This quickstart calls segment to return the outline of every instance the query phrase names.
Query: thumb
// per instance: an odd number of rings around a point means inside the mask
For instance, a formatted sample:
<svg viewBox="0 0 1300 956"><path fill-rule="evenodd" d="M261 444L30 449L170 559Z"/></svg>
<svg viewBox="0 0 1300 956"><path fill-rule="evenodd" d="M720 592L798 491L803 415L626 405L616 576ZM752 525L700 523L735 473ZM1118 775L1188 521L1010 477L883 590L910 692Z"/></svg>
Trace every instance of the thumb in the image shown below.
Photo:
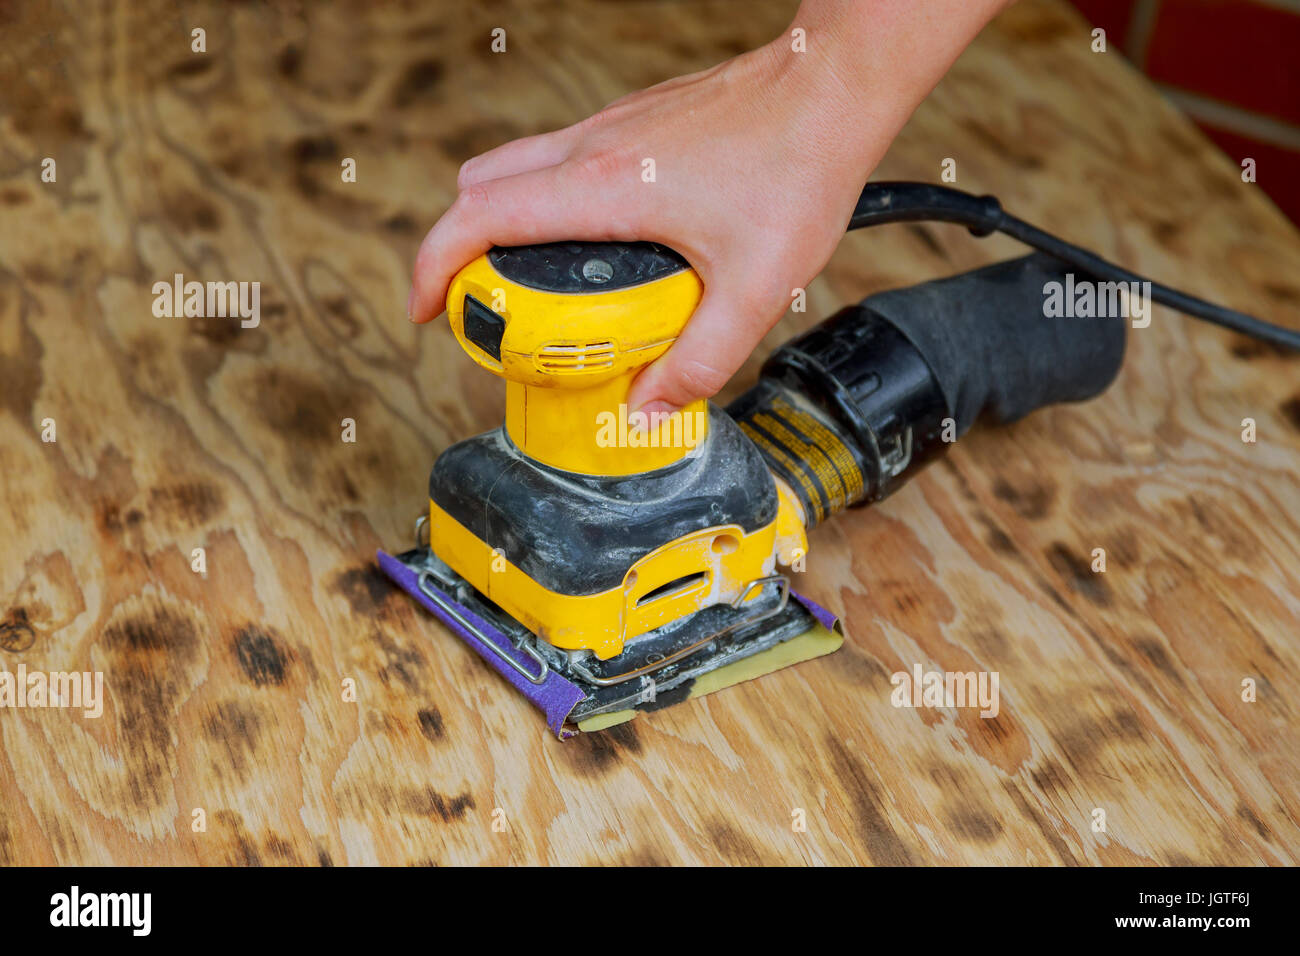
<svg viewBox="0 0 1300 956"><path fill-rule="evenodd" d="M676 410L695 400L711 397L718 392L744 363L766 332L766 328L743 303L748 298L725 288L707 289L703 300L675 342L666 353L641 372L634 381L628 395L628 407L634 410L651 406L650 411Z"/></svg>

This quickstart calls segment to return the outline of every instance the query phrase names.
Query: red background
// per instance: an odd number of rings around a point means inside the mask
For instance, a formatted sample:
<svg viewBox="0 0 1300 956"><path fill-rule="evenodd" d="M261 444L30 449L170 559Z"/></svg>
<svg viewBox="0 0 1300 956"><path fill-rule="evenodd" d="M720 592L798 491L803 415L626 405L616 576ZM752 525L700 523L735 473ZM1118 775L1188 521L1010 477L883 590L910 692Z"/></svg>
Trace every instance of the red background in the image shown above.
<svg viewBox="0 0 1300 956"><path fill-rule="evenodd" d="M1072 0L1093 25L1105 28L1109 47L1120 49L1235 162L1254 157L1258 184L1294 222L1300 223L1300 0Z"/></svg>

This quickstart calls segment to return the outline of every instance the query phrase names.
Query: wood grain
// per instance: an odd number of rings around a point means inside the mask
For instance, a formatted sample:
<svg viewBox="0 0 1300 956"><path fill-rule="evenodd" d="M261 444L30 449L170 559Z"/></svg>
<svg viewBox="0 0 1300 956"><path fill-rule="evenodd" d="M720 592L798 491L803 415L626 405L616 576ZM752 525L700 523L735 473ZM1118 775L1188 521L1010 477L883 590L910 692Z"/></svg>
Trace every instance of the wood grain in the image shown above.
<svg viewBox="0 0 1300 956"><path fill-rule="evenodd" d="M421 234L453 197L459 162L506 139L571 123L627 91L712 63L779 34L792 5L733 2L255 5L27 2L0 4L0 659L0 669L103 670L109 699L98 721L67 710L0 710L0 863L400 864L405 863L777 863L1294 864L1300 861L1300 468L1300 366L1296 359L1157 309L1151 328L1133 331L1125 372L1103 398L972 435L897 497L816 530L803 590L846 617L850 639L839 654L564 745L470 653L375 574L373 550L406 546L434 456L450 442L496 425L504 409L498 383L477 371L442 327L410 328L403 316L409 266ZM1011 211L1146 272L1292 326L1300 325L1300 246L1295 229L1117 55L1090 52L1087 23L1055 0L1013 6L969 50L906 128L877 175L937 180L943 158L956 158L960 188L997 194ZM766 350L850 300L1016 254L1016 244L928 224L850 236L810 293L808 313L787 316L725 396L750 383ZM920 662L926 669L999 671L1001 714L891 707L889 674ZM192 279L261 281L263 324L153 316L151 285L178 272ZM508 53L490 53L489 32L507 29ZM207 29L207 54L189 50L194 26ZM195 547L207 549L206 578L189 567ZM356 158L358 182L341 182L342 158ZM42 158L57 159L57 182L40 181ZM339 440L343 417L357 421L357 443ZM1089 570L1094 547L1108 553L1106 574ZM1258 421L1258 442L1240 440L1245 417ZM1258 682L1258 701L1242 702L1242 679ZM57 442L40 440L44 419L57 421ZM1093 832L1093 808L1106 810L1107 832Z"/></svg>

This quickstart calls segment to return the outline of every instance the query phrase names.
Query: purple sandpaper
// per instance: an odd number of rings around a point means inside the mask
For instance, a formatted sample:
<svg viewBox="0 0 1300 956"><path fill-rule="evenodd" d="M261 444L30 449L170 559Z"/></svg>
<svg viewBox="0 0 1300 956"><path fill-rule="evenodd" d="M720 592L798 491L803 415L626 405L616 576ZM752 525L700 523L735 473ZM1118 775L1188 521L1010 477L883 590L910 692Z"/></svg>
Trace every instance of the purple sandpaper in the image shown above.
<svg viewBox="0 0 1300 956"><path fill-rule="evenodd" d="M379 566L394 582L436 616L525 697L544 712L549 727L561 740L573 736L574 732L565 730L563 724L574 706L586 696L582 690L552 670L540 684L532 683L502 661L495 651L444 612L420 590L418 574L398 559L380 550L377 554ZM503 650L527 672L536 674L539 664L517 649L506 635L464 606L447 598L468 621L492 637Z"/></svg>
<svg viewBox="0 0 1300 956"><path fill-rule="evenodd" d="M809 611L818 622L828 630L843 633L838 617L812 600L792 590L791 594L805 609Z"/></svg>

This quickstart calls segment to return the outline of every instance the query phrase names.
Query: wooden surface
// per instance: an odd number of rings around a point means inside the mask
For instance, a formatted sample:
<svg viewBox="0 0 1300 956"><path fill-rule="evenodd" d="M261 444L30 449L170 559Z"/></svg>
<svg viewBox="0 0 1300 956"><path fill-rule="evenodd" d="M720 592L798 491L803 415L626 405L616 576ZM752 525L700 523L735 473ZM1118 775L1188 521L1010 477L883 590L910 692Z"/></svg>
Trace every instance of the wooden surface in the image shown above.
<svg viewBox="0 0 1300 956"><path fill-rule="evenodd" d="M407 547L433 457L452 441L495 426L504 409L498 382L476 370L442 325L415 329L403 318L409 266L422 233L451 199L459 162L506 139L571 123L626 91L712 63L780 32L791 3L522 3L368 12L368 6L71 4L0 3L0 669L102 670L109 703L98 721L64 710L0 710L0 863L1144 863L1300 863L1300 361L1163 311L1131 337L1126 370L1102 399L974 433L897 497L817 530L802 589L846 618L850 639L839 654L564 745L474 656L375 574L374 549ZM1091 53L1087 25L1060 3L1029 1L1011 9L965 55L904 132L877 175L937 180L943 158L956 158L959 188L997 194L1010 210L1153 275L1290 325L1300 325L1300 246L1295 229L1119 57ZM1009 239L976 240L954 227L916 225L850 237L810 292L808 313L785 318L727 394L750 382L764 351L850 300L1017 254ZM1000 673L1001 715L891 707L889 674L923 667ZM262 324L153 316L151 285L173 276L262 282ZM507 28L508 53L489 53L489 32ZM207 549L207 578L190 571L193 548ZM207 54L190 52L192 27L207 29ZM57 159L57 183L40 182L44 156ZM358 182L341 182L342 158L356 158ZM357 443L340 441L342 418L356 419ZM1107 549L1107 573L1089 570L1095 547ZM1258 442L1240 440L1245 417L1258 421ZM57 442L41 442L43 419L57 421ZM1258 700L1242 701L1243 678L1257 681Z"/></svg>

